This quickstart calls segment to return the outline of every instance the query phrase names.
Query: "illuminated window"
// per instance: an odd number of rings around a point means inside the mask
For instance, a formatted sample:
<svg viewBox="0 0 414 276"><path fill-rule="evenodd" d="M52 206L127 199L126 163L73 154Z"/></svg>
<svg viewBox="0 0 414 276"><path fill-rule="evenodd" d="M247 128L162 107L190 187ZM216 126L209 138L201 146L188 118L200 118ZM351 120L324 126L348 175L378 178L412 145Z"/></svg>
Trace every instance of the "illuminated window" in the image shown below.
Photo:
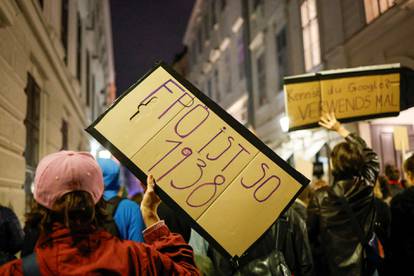
<svg viewBox="0 0 414 276"><path fill-rule="evenodd" d="M320 50L319 30L318 23L316 3L316 0L304 0L301 5L301 18L303 38L304 55L305 63L305 67L306 71L308 71L317 65L321 63Z"/></svg>
<svg viewBox="0 0 414 276"><path fill-rule="evenodd" d="M390 8L395 5L395 0L364 0L365 12L366 18L366 22L369 23L382 14Z"/></svg>

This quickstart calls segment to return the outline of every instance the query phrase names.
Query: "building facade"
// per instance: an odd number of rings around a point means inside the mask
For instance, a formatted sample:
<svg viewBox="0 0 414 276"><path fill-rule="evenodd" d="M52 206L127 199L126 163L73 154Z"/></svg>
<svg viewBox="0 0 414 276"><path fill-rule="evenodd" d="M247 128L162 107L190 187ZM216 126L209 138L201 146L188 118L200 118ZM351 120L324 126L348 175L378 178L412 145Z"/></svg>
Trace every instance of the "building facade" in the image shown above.
<svg viewBox="0 0 414 276"><path fill-rule="evenodd" d="M188 63L187 78L201 90L230 113L235 118L242 123L247 125L247 83L245 69L245 52L246 48L241 16L242 12L242 5L241 1L202 1L198 0L195 4L188 24L184 39L184 43L188 48Z"/></svg>
<svg viewBox="0 0 414 276"><path fill-rule="evenodd" d="M404 66L414 69L414 49L410 46L414 41L414 0L408 0L261 0L247 0L227 1L197 0L188 25L184 40L189 49L189 79L237 119L253 130L257 136L283 158L288 159L302 172L308 177L312 178L312 164L317 160L324 164L326 176L328 165L328 148L333 146L338 140L338 136L321 129L304 130L287 133L282 130L283 124L287 121L284 104L283 77L322 70L392 63L400 63ZM392 126L402 125L407 127L411 142L408 151L414 149L413 122L408 119L414 114L413 109L401 112L400 117L354 123L347 126L353 131L359 132L380 155L382 164L389 163L401 165L400 153L392 147Z"/></svg>
<svg viewBox="0 0 414 276"><path fill-rule="evenodd" d="M106 104L108 94L113 93L114 87L114 76L110 14L108 1L89 0L85 1L73 0L5 0L0 2L0 148L0 204L12 207L21 219L32 198L31 190L35 169L40 159L45 155L61 149L82 150L89 150L89 138L84 131L85 127L100 113Z"/></svg>

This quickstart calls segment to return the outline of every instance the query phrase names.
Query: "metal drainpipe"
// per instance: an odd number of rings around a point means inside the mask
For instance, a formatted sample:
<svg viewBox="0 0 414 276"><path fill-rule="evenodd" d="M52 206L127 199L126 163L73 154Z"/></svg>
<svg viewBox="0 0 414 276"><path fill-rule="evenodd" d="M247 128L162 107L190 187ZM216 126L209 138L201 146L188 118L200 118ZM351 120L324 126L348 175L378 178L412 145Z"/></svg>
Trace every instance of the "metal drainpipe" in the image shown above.
<svg viewBox="0 0 414 276"><path fill-rule="evenodd" d="M242 8L242 16L244 24L243 25L244 31L244 35L243 40L244 40L245 72L246 81L247 85L248 101L247 111L248 119L247 124L255 130L254 97L253 91L252 70L251 53L249 45L250 45L250 23L249 4L249 0L241 0Z"/></svg>

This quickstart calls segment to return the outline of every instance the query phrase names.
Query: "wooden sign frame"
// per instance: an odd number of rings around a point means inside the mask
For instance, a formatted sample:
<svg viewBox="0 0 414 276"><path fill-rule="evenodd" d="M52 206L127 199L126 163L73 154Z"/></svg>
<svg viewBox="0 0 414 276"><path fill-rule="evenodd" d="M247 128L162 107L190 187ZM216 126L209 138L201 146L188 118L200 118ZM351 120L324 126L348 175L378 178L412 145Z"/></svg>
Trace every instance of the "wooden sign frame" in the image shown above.
<svg viewBox="0 0 414 276"><path fill-rule="evenodd" d="M133 85L121 96L102 114L85 130L106 148L124 165L144 183L146 183L146 173L126 156L122 151L97 130L97 126L105 117L113 109L131 92L140 84L148 78L155 71L161 67L174 78L187 90L207 107L222 119L227 124L266 157L274 163L296 182L300 187L281 212L278 217L287 210L309 182L310 181L293 168L268 147L246 128L208 97L189 82L183 78L165 63L160 62L137 82ZM229 257L240 257L237 255L232 255L212 236L196 221L164 191L158 186L156 186L156 192L164 202L176 211L179 215L184 217L190 222L191 226L198 232L211 244L223 254ZM273 220L268 229L269 229L274 222ZM262 235L266 234L266 230ZM253 242L249 248L254 244ZM256 241L261 237L259 236Z"/></svg>

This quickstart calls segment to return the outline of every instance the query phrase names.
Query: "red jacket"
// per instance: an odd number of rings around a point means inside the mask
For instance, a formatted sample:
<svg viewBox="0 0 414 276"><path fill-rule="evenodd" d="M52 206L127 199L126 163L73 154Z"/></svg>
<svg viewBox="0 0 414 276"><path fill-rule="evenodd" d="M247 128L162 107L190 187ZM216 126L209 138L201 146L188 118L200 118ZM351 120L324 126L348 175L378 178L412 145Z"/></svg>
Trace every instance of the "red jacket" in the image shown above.
<svg viewBox="0 0 414 276"><path fill-rule="evenodd" d="M46 245L47 241L45 237L40 238L35 249L40 270L42 275L165 275L200 275L195 266L192 249L183 239L180 235L170 233L169 229L163 224L159 223L151 227L144 232L145 244L132 241L123 241L102 230L96 231L85 238L81 243L92 250L89 255L82 255L77 248L72 246L72 237L67 229L59 225L50 236L53 242L51 246ZM17 259L0 267L0 275L8 276L23 275L22 268L22 259Z"/></svg>

